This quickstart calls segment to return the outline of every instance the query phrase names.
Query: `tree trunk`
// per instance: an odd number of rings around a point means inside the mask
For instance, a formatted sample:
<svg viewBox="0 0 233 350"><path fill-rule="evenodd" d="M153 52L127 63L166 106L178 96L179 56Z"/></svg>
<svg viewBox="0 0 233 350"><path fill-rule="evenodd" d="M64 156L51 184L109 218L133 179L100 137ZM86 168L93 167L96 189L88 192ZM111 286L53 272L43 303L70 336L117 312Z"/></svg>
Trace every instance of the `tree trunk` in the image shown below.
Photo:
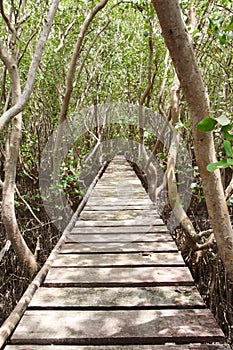
<svg viewBox="0 0 233 350"><path fill-rule="evenodd" d="M98 12L102 10L106 5L108 1L109 0L103 0L100 2L92 9L90 11L82 25L78 37L73 53L69 68L69 70L67 78L66 90L64 96L59 118L59 124L62 124L66 119L70 100L73 89L73 82L74 76L76 69L77 62L80 55L83 41L86 33L92 21Z"/></svg>
<svg viewBox="0 0 233 350"><path fill-rule="evenodd" d="M12 245L19 260L20 265L24 268L29 277L33 276L37 269L37 263L35 257L27 245L19 230L16 217L14 200L15 186L16 170L21 139L22 119L22 112L31 95L37 71L54 18L59 4L59 0L53 0L49 12L47 20L46 20L31 63L23 93L21 91L20 78L18 68L18 62L17 51L14 45L11 48L12 55L0 40L0 58L3 62L9 73L12 93L12 107L4 112L0 119L0 131L12 121L10 136L7 142L4 180L2 187L2 216L8 240L10 240ZM12 34L16 40L16 29L13 27ZM8 27L12 25L7 18L5 18ZM17 41L13 39L12 44ZM3 12L3 6L0 11Z"/></svg>
<svg viewBox="0 0 233 350"><path fill-rule="evenodd" d="M15 211L14 199L15 185L16 169L18 157L21 138L22 120L22 113L18 113L12 121L12 128L8 148L7 146L6 153L5 170L2 194L2 216L7 235L7 239L11 241L12 246L18 258L20 263L30 277L37 271L37 263L34 256L28 247L19 230L16 218ZM14 106L16 104L21 95L20 79L18 74L17 61L11 56L7 52L2 46L0 56L6 65L10 75L12 92L12 102Z"/></svg>
<svg viewBox="0 0 233 350"><path fill-rule="evenodd" d="M206 168L208 164L216 161L216 156L214 146L213 136L211 132L205 133L197 131L197 124L204 118L209 116L209 103L208 94L204 85L194 52L191 40L183 20L178 0L152 0L155 9L161 26L165 42L168 48L174 64L179 80L190 110L194 143L195 153L201 177L209 215L219 252L229 277L233 280L233 233L226 203L219 170L217 170L213 173L208 172Z"/></svg>

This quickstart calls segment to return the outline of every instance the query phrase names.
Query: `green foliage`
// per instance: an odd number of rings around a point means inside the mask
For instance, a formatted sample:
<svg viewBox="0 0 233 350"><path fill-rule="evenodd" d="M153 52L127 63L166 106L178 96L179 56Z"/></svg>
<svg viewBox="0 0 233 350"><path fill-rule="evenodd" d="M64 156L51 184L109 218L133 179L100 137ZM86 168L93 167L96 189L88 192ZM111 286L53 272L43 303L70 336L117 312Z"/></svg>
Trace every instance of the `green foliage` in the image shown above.
<svg viewBox="0 0 233 350"><path fill-rule="evenodd" d="M216 125L219 124L221 128L220 129L220 130L223 134L224 138L223 143L223 147L227 158L221 159L220 161L212 163L207 166L207 170L210 172L213 172L218 169L223 169L227 168L232 167L233 163L233 151L232 146L230 141L233 137L229 132L232 128L232 124L231 126L230 121L226 116L222 116L220 117L215 119L211 118L205 118L199 123L197 127L199 131L204 132L212 131L214 130Z"/></svg>
<svg viewBox="0 0 233 350"><path fill-rule="evenodd" d="M162 82L164 77L166 48L151 3L141 0L128 0L124 2L109 0L108 5L94 19L84 40L80 57L77 64L73 90L69 111L69 118L75 112L85 107L89 107L96 103L123 102L137 104L148 83L148 63L149 47L148 40L152 35L154 50L152 73L154 77L154 85L150 98L145 103L156 111ZM19 166L18 177L27 177L26 173L37 179L41 153L49 137L56 128L61 102L64 95L69 64L80 29L87 13L98 1L91 2L71 0L62 0L47 44L36 80L33 95L23 115L24 127L21 150L22 165ZM232 57L233 21L231 1L210 2L203 0L196 2L196 23L195 30L189 27L190 0L182 0L180 3L185 21L192 36L200 68L209 92L211 105L211 117L200 122L198 129L203 132L214 131L217 145L222 144L217 150L221 162L207 167L211 171L219 167L232 167L232 151L230 143L233 139L232 128L232 88L233 80ZM17 45L21 83L25 84L30 63L48 10L49 1L26 1L4 2L6 14L16 24L26 14L30 14L19 26ZM83 138L77 143L75 152L78 161L67 158L61 172L62 186L69 193L74 193L79 183L78 165L94 146L96 141L91 133L88 138ZM181 121L176 127L186 141L186 145L192 153L192 139L189 114L186 103L181 98ZM121 125L121 129L105 129L103 139L110 137L118 137L137 140L137 130L130 130ZM169 112L170 97L169 93L175 73L171 67L166 74L167 81L162 103L165 113ZM1 16L0 22L1 38L7 47L11 35ZM5 96L1 97L1 109L2 111L11 85L7 74L5 82ZM145 144L152 149L155 140L152 133L145 133ZM166 153L160 152L158 156L162 164L166 167ZM1 62L0 73L3 82L4 68ZM11 11L11 3L14 3L15 11ZM223 149L226 154L226 159L222 159ZM97 33L99 33L98 39L94 42ZM151 33L150 22L153 29Z"/></svg>
<svg viewBox="0 0 233 350"><path fill-rule="evenodd" d="M216 120L212 118L205 118L200 122L199 123L197 127L199 131L205 132L212 131L217 123L217 120Z"/></svg>

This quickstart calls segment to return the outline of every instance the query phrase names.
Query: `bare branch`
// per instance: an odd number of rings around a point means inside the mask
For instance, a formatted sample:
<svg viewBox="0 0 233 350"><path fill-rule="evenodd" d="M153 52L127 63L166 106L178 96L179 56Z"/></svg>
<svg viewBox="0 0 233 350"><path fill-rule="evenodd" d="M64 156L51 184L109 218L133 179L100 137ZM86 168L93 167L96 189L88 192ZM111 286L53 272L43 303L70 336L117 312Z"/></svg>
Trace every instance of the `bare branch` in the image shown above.
<svg viewBox="0 0 233 350"><path fill-rule="evenodd" d="M142 108L146 99L149 95L150 91L151 91L153 82L152 76L152 72L153 52L154 54L153 46L152 31L153 31L152 27L152 23L150 21L150 32L148 42L149 50L148 69L147 68L148 76L148 80L147 85L140 99L139 104L139 113L138 117L139 127L139 143L142 144L144 143L144 124Z"/></svg>
<svg viewBox="0 0 233 350"><path fill-rule="evenodd" d="M25 23L26 21L30 16L29 14L25 14L17 23L16 27L18 28L21 24Z"/></svg>
<svg viewBox="0 0 233 350"><path fill-rule="evenodd" d="M90 52L94 45L97 41L102 32L107 28L110 23L110 19L103 28L98 32L89 46L86 53L79 70L78 73L75 84L77 84L78 81L80 77L86 61L88 57Z"/></svg>
<svg viewBox="0 0 233 350"><path fill-rule="evenodd" d="M37 34L38 32L38 28L29 38L25 46L23 51L18 60L18 62L19 64L22 59L30 43Z"/></svg>
<svg viewBox="0 0 233 350"><path fill-rule="evenodd" d="M225 199L227 200L230 196L233 190L233 174L232 172L232 177L230 182L226 189L225 190Z"/></svg>
<svg viewBox="0 0 233 350"><path fill-rule="evenodd" d="M1 249L0 254L0 262L2 261L3 257L4 257L6 252L8 251L11 246L11 241L9 240L7 240L3 248Z"/></svg>
<svg viewBox="0 0 233 350"><path fill-rule="evenodd" d="M69 25L66 30L64 34L60 40L60 43L59 46L53 51L57 53L64 45L65 40L69 33L75 23L76 20L73 20Z"/></svg>
<svg viewBox="0 0 233 350"><path fill-rule="evenodd" d="M36 221L40 224L42 224L38 217L37 217L29 204L21 195L17 187L15 185L15 190L18 196L26 206Z"/></svg>
<svg viewBox="0 0 233 350"><path fill-rule="evenodd" d="M9 19L6 15L4 10L3 1L4 0L0 0L0 11L3 18L7 26L11 33L14 33L12 34L16 35L16 31L15 30L12 26Z"/></svg>
<svg viewBox="0 0 233 350"><path fill-rule="evenodd" d="M170 113L169 112L169 117L165 120L162 128L156 142L154 147L149 157L144 170L147 171L151 162L153 158L156 154L159 146L161 143L161 141L168 126L171 119L172 114Z"/></svg>
<svg viewBox="0 0 233 350"><path fill-rule="evenodd" d="M60 125L66 118L69 104L71 96L73 89L73 80L76 67L77 63L81 50L84 37L93 19L98 12L107 4L108 0L103 0L95 6L89 13L84 21L82 26L75 46L70 64L67 80L67 84L66 89L60 114L59 123Z"/></svg>
<svg viewBox="0 0 233 350"><path fill-rule="evenodd" d="M167 79L168 72L170 68L171 62L172 61L169 61L170 54L169 56L169 52L167 49L166 55L164 61L165 68L164 73L164 77L161 86L158 101L158 109L161 115L163 115L166 119L166 115L163 109L163 103L164 95Z"/></svg>
<svg viewBox="0 0 233 350"><path fill-rule="evenodd" d="M195 251L200 250L206 250L213 247L215 243L215 238L213 232L208 239L207 241L202 244L198 244L197 242L195 249L194 249Z"/></svg>

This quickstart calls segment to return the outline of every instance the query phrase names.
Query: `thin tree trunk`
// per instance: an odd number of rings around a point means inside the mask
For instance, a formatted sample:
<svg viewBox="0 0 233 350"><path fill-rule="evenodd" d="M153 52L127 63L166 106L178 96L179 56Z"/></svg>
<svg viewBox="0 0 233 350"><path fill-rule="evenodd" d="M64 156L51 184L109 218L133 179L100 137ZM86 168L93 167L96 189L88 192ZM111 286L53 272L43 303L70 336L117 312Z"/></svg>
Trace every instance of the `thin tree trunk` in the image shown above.
<svg viewBox="0 0 233 350"><path fill-rule="evenodd" d="M179 132L171 141L171 145L169 150L167 162L167 172L166 170L168 192L168 196L171 207L172 208L176 218L180 223L184 229L186 234L187 242L187 247L191 248L195 250L197 246L198 236L192 223L184 209L181 203L181 200L178 192L176 174L176 162L178 149L179 139ZM178 78L176 74L175 75L172 87L170 91L170 110L172 123L175 128L176 123L179 122L180 114L179 101L179 93L180 83Z"/></svg>
<svg viewBox="0 0 233 350"><path fill-rule="evenodd" d="M203 188L209 215L219 252L229 277L233 280L233 233L225 198L219 170L217 170L213 173L208 172L206 168L208 164L216 161L213 136L211 132L203 133L197 130L198 123L204 118L209 116L209 103L208 94L204 85L194 52L191 40L183 20L178 0L152 0L155 9L161 26L165 42L170 52L179 80L190 110L195 153L202 180Z"/></svg>
<svg viewBox="0 0 233 350"><path fill-rule="evenodd" d="M59 124L66 120L67 113L71 96L73 89L73 84L74 76L76 69L77 62L80 55L82 46L83 40L88 29L92 21L98 12L105 7L108 1L109 0L104 0L99 3L92 9L90 11L82 25L73 53L72 58L70 64L67 80L67 84L65 93L63 101L59 118Z"/></svg>
<svg viewBox="0 0 233 350"><path fill-rule="evenodd" d="M36 271L37 263L35 258L26 243L19 230L16 217L14 203L15 185L16 169L18 157L21 138L22 120L22 113L18 113L12 121L12 128L8 147L6 147L6 155L4 181L2 187L2 216L7 235L7 239L11 241L12 246L18 258L20 263L31 278ZM19 77L16 59L9 55L6 50L2 50L0 55L6 65L10 75L12 91L12 100L13 104L16 104L21 95L20 79Z"/></svg>
<svg viewBox="0 0 233 350"><path fill-rule="evenodd" d="M33 87L36 74L49 33L59 4L59 0L54 0L50 8L49 14L36 48L28 74L28 78L22 94L21 89L18 67L18 59L15 47L12 47L12 54L10 54L0 40L0 58L5 65L9 73L11 85L12 101L12 107L4 112L0 120L0 132L12 120L9 140L6 144L6 154L4 180L2 187L2 216L8 240L10 240L13 247L19 260L20 265L24 268L29 277L33 276L37 269L37 263L35 257L27 245L19 230L16 217L14 200L15 192L15 186L16 170L21 139L22 121L22 112L26 105L32 92ZM14 27L12 33L14 39L16 39L17 34ZM9 28L9 21L6 16L4 19ZM4 13L3 4L1 0L1 12Z"/></svg>

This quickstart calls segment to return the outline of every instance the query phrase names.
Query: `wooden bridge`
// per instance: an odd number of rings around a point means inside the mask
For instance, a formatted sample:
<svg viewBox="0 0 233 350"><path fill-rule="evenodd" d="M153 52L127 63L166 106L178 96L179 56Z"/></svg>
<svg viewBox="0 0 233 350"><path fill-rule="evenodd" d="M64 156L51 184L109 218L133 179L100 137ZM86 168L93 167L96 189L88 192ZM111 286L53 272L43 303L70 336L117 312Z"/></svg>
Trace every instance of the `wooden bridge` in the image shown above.
<svg viewBox="0 0 233 350"><path fill-rule="evenodd" d="M224 342L224 335L216 323L211 313L205 306L194 284L193 279L180 254L175 243L131 167L122 156L118 156L112 161L92 192L86 205L80 216L63 240L61 246L46 277L37 290L5 347L6 350L69 350L73 349L80 350L189 350L199 349L206 350L217 350L230 349Z"/></svg>

